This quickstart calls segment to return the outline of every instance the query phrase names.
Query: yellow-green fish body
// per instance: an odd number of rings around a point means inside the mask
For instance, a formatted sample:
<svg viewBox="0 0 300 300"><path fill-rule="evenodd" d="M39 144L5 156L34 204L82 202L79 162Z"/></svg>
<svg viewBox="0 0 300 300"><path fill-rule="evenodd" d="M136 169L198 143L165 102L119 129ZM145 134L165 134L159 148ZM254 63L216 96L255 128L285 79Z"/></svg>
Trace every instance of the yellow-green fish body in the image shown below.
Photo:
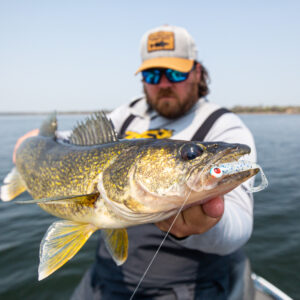
<svg viewBox="0 0 300 300"><path fill-rule="evenodd" d="M55 137L56 118L52 117L42 125L39 136L26 139L18 149L16 157L16 169L7 176L1 189L1 198L5 201L10 201L26 189L35 200L26 202L36 203L43 209L52 214L63 219L54 223L50 226L41 243L39 274L39 280L47 277L75 255L93 232L102 228L102 235L109 251L118 265L126 261L128 244L126 227L144 223L156 222L175 214L183 204L187 207L196 203L200 204L218 195L228 192L258 172L257 168L250 168L218 178L211 175L210 171L215 165L237 161L241 156L250 152L250 148L246 145L221 143L205 143L185 141L145 139L129 140L118 140L112 125L103 114L98 114L73 130L69 143L57 141Z"/></svg>
<svg viewBox="0 0 300 300"><path fill-rule="evenodd" d="M130 140L123 143L114 142L107 144L92 146L82 146L63 143L59 143L53 138L38 136L27 140L22 144L18 150L16 157L16 166L19 174L27 174L23 176L26 189L35 199L60 197L64 196L85 195L75 201L52 201L45 204L39 203L42 208L48 212L58 217L78 222L92 223L101 228L111 228L110 215L109 215L98 190L99 175L120 155L121 151L129 151L130 145ZM125 227L119 225L119 223L113 227ZM118 223L119 219L113 221ZM113 211L109 213L113 216ZM103 219L101 214L104 214Z"/></svg>

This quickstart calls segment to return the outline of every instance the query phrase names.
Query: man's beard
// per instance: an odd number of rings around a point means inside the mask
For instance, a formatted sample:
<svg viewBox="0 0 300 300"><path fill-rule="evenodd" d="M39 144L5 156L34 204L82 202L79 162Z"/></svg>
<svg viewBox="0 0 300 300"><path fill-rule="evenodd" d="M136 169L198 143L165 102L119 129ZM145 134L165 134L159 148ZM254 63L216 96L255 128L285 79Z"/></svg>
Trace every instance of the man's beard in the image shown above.
<svg viewBox="0 0 300 300"><path fill-rule="evenodd" d="M180 100L177 94L170 88L160 89L155 99L151 98L144 87L144 91L148 105L155 110L164 117L172 119L177 118L181 116L187 112L197 102L198 98L198 84L198 82L191 83L190 88L184 99ZM164 97L173 97L172 102L168 101L161 101L159 100Z"/></svg>

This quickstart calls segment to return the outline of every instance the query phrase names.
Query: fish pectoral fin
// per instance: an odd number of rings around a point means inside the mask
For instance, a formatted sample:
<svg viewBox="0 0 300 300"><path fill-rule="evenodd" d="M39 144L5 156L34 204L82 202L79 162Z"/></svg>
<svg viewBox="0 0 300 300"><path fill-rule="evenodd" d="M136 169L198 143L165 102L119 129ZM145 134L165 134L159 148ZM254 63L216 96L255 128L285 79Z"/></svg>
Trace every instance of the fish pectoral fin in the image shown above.
<svg viewBox="0 0 300 300"><path fill-rule="evenodd" d="M38 271L39 275L39 280L44 279L62 266L68 261L78 252L88 239L98 228L93 225L89 224L78 223L71 221L63 220L59 220L61 221L54 222L48 229L42 240L40 247L40 262Z"/></svg>
<svg viewBox="0 0 300 300"><path fill-rule="evenodd" d="M25 191L26 191L26 187L19 173L16 168L13 168L9 174L5 177L4 181L4 185L1 186L0 197L2 201L10 201Z"/></svg>
<svg viewBox="0 0 300 300"><path fill-rule="evenodd" d="M128 255L128 237L127 230L125 229L102 229L101 232L103 238L105 242L105 244L109 252L114 260L118 266L123 264L126 260Z"/></svg>
<svg viewBox="0 0 300 300"><path fill-rule="evenodd" d="M41 203L45 204L49 203L58 202L58 201L62 204L66 204L72 202L76 202L81 205L90 205L94 203L98 198L99 197L99 193L92 193L90 194L75 195L65 196L61 196L49 198L43 198L32 200L20 201L16 201L16 203L21 204L37 204Z"/></svg>

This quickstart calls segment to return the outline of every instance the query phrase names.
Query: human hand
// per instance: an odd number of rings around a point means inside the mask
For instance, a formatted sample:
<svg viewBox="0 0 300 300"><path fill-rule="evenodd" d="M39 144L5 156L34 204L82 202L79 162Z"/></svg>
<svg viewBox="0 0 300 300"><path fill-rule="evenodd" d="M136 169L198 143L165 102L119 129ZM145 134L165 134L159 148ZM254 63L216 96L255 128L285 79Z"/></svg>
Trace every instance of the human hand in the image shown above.
<svg viewBox="0 0 300 300"><path fill-rule="evenodd" d="M35 129L33 130L28 132L24 135L18 139L14 147L12 160L13 160L14 165L16 161L16 152L19 147L23 141L30 137L35 136L37 136L39 133L39 129Z"/></svg>
<svg viewBox="0 0 300 300"><path fill-rule="evenodd" d="M175 222L170 232L173 235L178 238L182 238L194 234L199 234L203 233L207 231L219 222L224 212L224 196L219 196L212 199L203 205L199 205L188 208L180 213ZM175 215L167 219L156 223L156 226L163 231L168 231L175 217Z"/></svg>

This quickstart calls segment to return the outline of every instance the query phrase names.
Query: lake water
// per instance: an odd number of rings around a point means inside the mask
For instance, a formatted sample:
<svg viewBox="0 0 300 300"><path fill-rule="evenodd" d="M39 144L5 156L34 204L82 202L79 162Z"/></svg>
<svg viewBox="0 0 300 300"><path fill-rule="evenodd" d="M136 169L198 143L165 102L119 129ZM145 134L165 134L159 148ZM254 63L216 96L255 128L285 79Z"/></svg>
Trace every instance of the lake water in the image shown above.
<svg viewBox="0 0 300 300"><path fill-rule="evenodd" d="M300 115L240 115L253 133L256 141L259 163L263 168L269 181L269 187L265 190L255 194L255 214L254 231L252 237L245 247L251 261L253 271L267 279L295 299L300 299L300 179ZM45 212L35 205L19 205L11 203L0 203L0 299L68 299L81 278L84 272L94 260L97 235L92 236L89 240L74 258L51 276L40 282L37 279L38 258L40 241L50 224L56 219ZM17 138L33 128L39 127L45 116L0 116L0 178L1 182L13 166L11 159L12 150ZM76 121L83 116L58 116L59 129L68 129L73 127ZM25 192L17 200L25 200L31 197Z"/></svg>

